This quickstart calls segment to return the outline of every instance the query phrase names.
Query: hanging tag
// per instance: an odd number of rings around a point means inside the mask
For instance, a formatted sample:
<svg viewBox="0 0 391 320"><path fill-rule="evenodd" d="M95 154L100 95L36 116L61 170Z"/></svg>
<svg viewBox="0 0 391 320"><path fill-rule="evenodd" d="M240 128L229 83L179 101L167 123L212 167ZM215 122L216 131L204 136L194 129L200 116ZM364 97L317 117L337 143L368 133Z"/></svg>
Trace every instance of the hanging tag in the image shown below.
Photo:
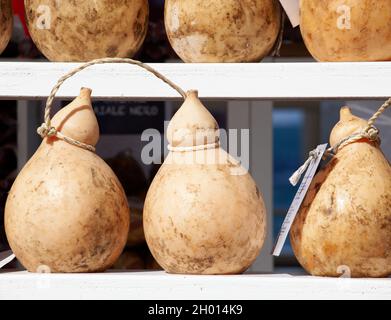
<svg viewBox="0 0 391 320"><path fill-rule="evenodd" d="M297 214L308 191L310 185L314 177L322 159L327 149L328 144L324 144L318 146L315 151L316 151L316 156L312 158L302 182L289 209L280 231L273 253L274 256L280 256L282 250L292 225Z"/></svg>
<svg viewBox="0 0 391 320"><path fill-rule="evenodd" d="M5 251L0 253L0 269L1 269L6 265L11 262L15 259L15 256L12 251Z"/></svg>
<svg viewBox="0 0 391 320"><path fill-rule="evenodd" d="M300 0L280 0L280 2L284 9L293 27L294 28L300 25Z"/></svg>

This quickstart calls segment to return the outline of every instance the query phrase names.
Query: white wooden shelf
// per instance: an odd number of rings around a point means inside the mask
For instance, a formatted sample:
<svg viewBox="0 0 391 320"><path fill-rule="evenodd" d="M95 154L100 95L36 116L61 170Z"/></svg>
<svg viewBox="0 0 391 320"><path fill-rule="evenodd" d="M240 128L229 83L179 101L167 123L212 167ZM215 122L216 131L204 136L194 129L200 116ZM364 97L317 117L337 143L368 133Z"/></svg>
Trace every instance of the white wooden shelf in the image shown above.
<svg viewBox="0 0 391 320"><path fill-rule="evenodd" d="M211 276L192 276L170 275L160 272L108 273L83 275L79 274L40 275L23 272L16 272L10 273L2 272L0 279L0 299L151 299L156 300L177 299L181 300L218 299L228 300L243 299L255 300L266 299L389 299L391 295L391 279L355 279L323 278L303 276L292 276L287 274L265 275Z"/></svg>
<svg viewBox="0 0 391 320"><path fill-rule="evenodd" d="M298 62L292 63L223 64L188 64L176 63L150 64L155 68L185 89L198 89L202 98L208 99L278 100L301 99L383 99L391 96L390 82L391 78L391 62L367 63L324 63ZM135 66L120 64L92 66L89 70L85 70L64 84L58 95L59 98L74 98L82 85L93 89L94 97L100 99L130 100L179 99L178 94L169 87L143 70ZM43 99L47 97L50 91L58 79L67 72L79 65L74 63L24 62L0 62L0 99Z"/></svg>

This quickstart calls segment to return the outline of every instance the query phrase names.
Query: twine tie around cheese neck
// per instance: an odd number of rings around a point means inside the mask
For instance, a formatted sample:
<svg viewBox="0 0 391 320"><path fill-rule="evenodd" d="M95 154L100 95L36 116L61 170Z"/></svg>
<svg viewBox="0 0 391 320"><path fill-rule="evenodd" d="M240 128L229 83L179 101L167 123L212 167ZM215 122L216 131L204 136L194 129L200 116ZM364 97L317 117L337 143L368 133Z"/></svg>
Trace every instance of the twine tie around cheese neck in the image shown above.
<svg viewBox="0 0 391 320"><path fill-rule="evenodd" d="M88 67L95 65L113 63L119 63L130 64L138 66L153 74L155 76L170 86L180 94L185 100L187 96L184 90L159 72L148 65L136 60L125 58L104 58L102 59L97 59L86 63L71 71L59 79L57 83L51 92L47 100L45 110L44 123L37 129L37 133L44 139L45 138L55 137L77 147L79 147L89 151L95 152L95 147L88 144L86 144L64 135L51 125L51 110L53 102L58 91L65 81Z"/></svg>
<svg viewBox="0 0 391 320"><path fill-rule="evenodd" d="M326 157L332 157L336 155L339 151L348 145L359 141L363 139L380 144L379 130L375 126L375 124L378 119L391 105L391 98L384 103L372 117L368 120L367 127L363 130L361 132L355 133L343 139L338 143L334 146L330 147L325 154ZM291 176L289 180L292 185L296 186L304 173L308 168L312 161L318 158L317 150L314 150L309 153L309 157L303 165Z"/></svg>
<svg viewBox="0 0 391 320"><path fill-rule="evenodd" d="M174 147L170 145L168 145L168 150L171 152L179 152L183 153L185 152L200 151L205 150L216 149L220 147L220 142L215 142L215 143L200 145L184 147Z"/></svg>

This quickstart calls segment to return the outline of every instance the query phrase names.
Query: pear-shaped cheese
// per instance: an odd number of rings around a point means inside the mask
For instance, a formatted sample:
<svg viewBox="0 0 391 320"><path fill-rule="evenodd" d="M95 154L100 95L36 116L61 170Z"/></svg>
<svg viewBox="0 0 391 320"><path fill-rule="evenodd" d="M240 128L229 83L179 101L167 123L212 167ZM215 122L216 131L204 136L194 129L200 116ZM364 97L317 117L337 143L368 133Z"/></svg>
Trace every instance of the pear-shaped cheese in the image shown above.
<svg viewBox="0 0 391 320"><path fill-rule="evenodd" d="M261 193L248 172L222 149L218 145L217 122L199 100L195 92L190 92L184 104L173 118L168 129L168 140L173 148L155 178L148 192L144 208L144 229L147 242L152 253L159 264L169 273L192 274L232 274L241 273L248 269L260 253L266 234L266 212Z"/></svg>
<svg viewBox="0 0 391 320"><path fill-rule="evenodd" d="M11 0L0 0L0 54L3 52L6 47L7 46L12 34L13 23L12 2Z"/></svg>
<svg viewBox="0 0 391 320"><path fill-rule="evenodd" d="M390 164L377 144L366 139L352 143L340 149L336 156L318 173L312 183L291 230L291 241L296 256L303 267L312 275L323 276L341 276L342 269L353 277L385 277L391 275L391 169ZM335 127L331 135L330 143L334 146L343 139L366 128L367 122L352 115L348 108L342 108L341 113L341 120Z"/></svg>
<svg viewBox="0 0 391 320"><path fill-rule="evenodd" d="M303 38L308 49L313 57L320 61L387 61L391 60L391 0L379 0L375 1L369 0L300 0L301 12L301 18L300 27Z"/></svg>
<svg viewBox="0 0 391 320"><path fill-rule="evenodd" d="M40 51L51 61L87 61L95 59L108 57L129 58L135 55L142 45L147 33L149 17L149 7L148 0L124 0L118 1L106 0L90 1L25 0L26 18L31 36Z"/></svg>
<svg viewBox="0 0 391 320"><path fill-rule="evenodd" d="M126 196L118 180L108 165L94 153L72 145L55 137L45 138L38 150L19 174L8 196L5 211L5 227L10 246L20 262L31 272L37 272L43 267L51 272L65 272L69 273L102 271L110 267L120 255L126 243L129 229L129 211ZM52 125L63 134L84 143L95 145L99 138L99 130L96 118L92 109L89 89L82 89L80 96L56 115L52 121Z"/></svg>
<svg viewBox="0 0 391 320"><path fill-rule="evenodd" d="M165 0L165 25L168 37L172 46L181 59L186 62L258 62L270 53L278 37L281 26L281 9L277 0Z"/></svg>

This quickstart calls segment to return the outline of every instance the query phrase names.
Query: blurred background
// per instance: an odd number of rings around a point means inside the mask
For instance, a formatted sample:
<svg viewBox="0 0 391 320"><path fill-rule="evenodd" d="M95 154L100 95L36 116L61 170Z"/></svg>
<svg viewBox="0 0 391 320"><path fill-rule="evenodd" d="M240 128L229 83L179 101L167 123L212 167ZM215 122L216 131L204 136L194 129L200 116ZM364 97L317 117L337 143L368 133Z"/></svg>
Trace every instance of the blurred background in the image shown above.
<svg viewBox="0 0 391 320"><path fill-rule="evenodd" d="M94 102L94 107L103 134L98 147L98 153L112 167L124 186L133 215L132 223L133 229L129 236L127 248L115 266L114 269L160 269L150 254L145 243L142 226L142 213L143 203L148 187L159 167L155 166L147 166L141 163L140 154L143 144L140 139L140 134L146 129L153 128L164 134L164 121L170 119L178 106L175 102L109 102ZM327 142L330 131L338 120L339 108L347 104L353 108L357 115L368 119L383 101L334 101L288 102L280 101L273 103L274 166L273 177L274 237L278 235L279 229L296 191L289 183L288 178L305 160L309 153L317 144ZM20 111L16 101L0 101L0 251L7 250L8 246L4 231L3 220L4 207L8 192L18 171L32 154L40 142L39 136L21 136L17 125L27 118L30 126L37 127L42 120L42 110L43 102L35 102L36 108ZM142 48L135 58L147 62L179 61L168 42L165 32L163 17L164 0L150 0L151 11L148 35ZM14 33L12 39L4 53L0 56L0 60L45 60L30 39L24 20L23 0L15 0L14 5ZM292 29L287 19L280 57L265 59L272 61L313 61L304 45L298 28ZM391 160L391 116L387 114L378 121L382 136L383 148L387 157ZM226 101L209 103L209 106L217 119L221 128L227 128L228 109ZM288 242L281 256L275 259L275 267L299 267ZM127 107L130 111L126 117L115 117L116 110ZM12 267L20 267L15 263Z"/></svg>

